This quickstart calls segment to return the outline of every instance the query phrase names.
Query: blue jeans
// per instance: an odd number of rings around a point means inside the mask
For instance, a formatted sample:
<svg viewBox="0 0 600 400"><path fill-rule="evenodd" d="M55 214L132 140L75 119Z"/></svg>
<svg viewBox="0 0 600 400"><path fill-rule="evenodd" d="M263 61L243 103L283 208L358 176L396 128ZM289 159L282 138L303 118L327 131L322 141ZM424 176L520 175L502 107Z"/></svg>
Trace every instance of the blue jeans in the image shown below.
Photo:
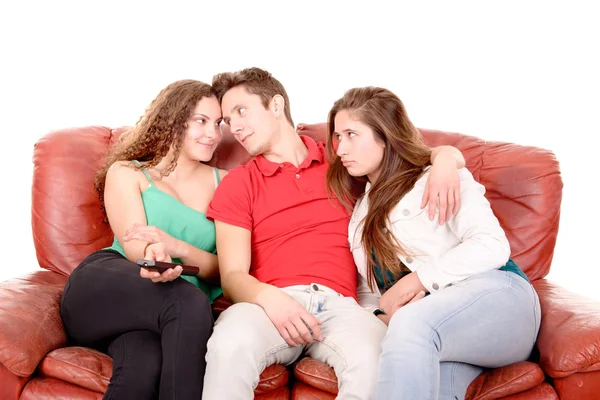
<svg viewBox="0 0 600 400"><path fill-rule="evenodd" d="M379 364L379 374L374 399L463 399L470 383L486 368L495 368L526 360L534 347L540 324L540 310L539 299L532 286L525 280L512 272L493 270L469 278L399 309L392 317L383 343Z"/></svg>

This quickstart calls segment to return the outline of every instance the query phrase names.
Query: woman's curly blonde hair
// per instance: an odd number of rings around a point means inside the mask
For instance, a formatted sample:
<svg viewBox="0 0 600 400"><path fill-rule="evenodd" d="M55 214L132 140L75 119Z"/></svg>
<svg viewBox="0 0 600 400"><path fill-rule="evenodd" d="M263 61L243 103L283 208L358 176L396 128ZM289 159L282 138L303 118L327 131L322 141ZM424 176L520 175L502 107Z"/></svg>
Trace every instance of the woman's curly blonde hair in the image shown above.
<svg viewBox="0 0 600 400"><path fill-rule="evenodd" d="M165 87L151 103L134 127L123 133L116 143L109 149L102 167L95 176L95 188L99 195L101 204L101 208L106 220L106 212L104 202L104 194L105 182L108 169L117 161L128 161L137 160L145 163L145 167L154 167L165 157L171 148L173 148L173 160L165 171L161 171L161 176L166 176L175 169L187 128L187 121L192 115L199 101L205 97L216 96L210 85L196 80L179 80Z"/></svg>

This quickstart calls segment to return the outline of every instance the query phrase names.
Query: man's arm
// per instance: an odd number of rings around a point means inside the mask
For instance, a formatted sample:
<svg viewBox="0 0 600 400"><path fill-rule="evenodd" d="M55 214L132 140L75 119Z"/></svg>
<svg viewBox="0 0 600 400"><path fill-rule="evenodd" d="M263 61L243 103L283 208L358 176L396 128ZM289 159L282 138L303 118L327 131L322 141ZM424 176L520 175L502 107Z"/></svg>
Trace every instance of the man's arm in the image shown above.
<svg viewBox="0 0 600 400"><path fill-rule="evenodd" d="M456 168L458 169L466 167L466 162L462 153L456 148L452 146L442 145L444 146L438 146L431 149L431 163L435 164L437 159L439 158L443 159L450 164L453 159L456 163ZM442 162L439 159L438 162Z"/></svg>
<svg viewBox="0 0 600 400"><path fill-rule="evenodd" d="M235 303L240 302L247 302L260 305L257 300L261 292L274 286L260 282L249 274L251 263L251 232L247 229L215 220L219 266L221 277L221 283L223 290L225 296Z"/></svg>
<svg viewBox="0 0 600 400"><path fill-rule="evenodd" d="M261 282L249 274L251 263L251 232L247 229L215 220L217 239L218 259L222 286L224 295L234 302L246 302L255 304L263 308L285 341L291 346L303 345L313 341L313 337L318 340L322 340L319 326L321 322L312 315L297 301L277 287Z"/></svg>
<svg viewBox="0 0 600 400"><path fill-rule="evenodd" d="M460 180L458 174L458 169L464 168L466 164L465 160L461 152L456 148L452 146L439 146L432 149L431 156L432 167L430 171L430 175L427 181L426 188L422 199L421 208L429 206L428 212L430 220L434 219L439 197L439 224L442 225L449 220L452 215L457 213L460 207Z"/></svg>

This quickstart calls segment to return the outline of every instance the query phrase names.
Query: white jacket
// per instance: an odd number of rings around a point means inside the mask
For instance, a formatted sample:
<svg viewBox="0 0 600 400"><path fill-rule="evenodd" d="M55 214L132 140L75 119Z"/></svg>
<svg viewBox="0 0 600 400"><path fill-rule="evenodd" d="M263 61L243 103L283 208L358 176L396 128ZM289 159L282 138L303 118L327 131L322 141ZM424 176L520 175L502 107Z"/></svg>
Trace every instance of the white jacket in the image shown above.
<svg viewBox="0 0 600 400"><path fill-rule="evenodd" d="M398 257L411 271L415 271L423 285L432 293L443 289L451 284L482 272L502 267L510 258L510 246L505 234L484 195L485 191L484 186L476 182L468 169L463 168L459 170L461 186L461 204L458 213L441 227L438 222L439 209L433 221L429 221L428 206L421 210L420 206L429 174L428 170L417 182L413 189L407 193L391 211L388 228L411 255ZM361 222L368 212L368 193L371 186L368 182L365 195L355 206L348 230L350 247L358 270L358 298L360 305L372 312L379 307L380 292L373 281L374 293L369 289L366 278L366 254L361 244L362 226Z"/></svg>

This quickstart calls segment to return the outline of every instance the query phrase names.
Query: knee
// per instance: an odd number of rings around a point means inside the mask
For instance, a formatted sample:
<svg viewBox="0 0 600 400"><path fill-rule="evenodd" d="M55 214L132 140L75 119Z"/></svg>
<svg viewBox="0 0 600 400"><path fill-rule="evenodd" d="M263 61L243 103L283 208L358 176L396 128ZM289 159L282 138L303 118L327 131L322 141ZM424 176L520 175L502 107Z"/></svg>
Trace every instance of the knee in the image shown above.
<svg viewBox="0 0 600 400"><path fill-rule="evenodd" d="M376 371L381 351L381 346L368 344L369 345L363 345L350 352L345 352L344 356L346 369L342 372L336 370L342 377L348 374L353 375L356 373L363 376L358 376L358 379L366 379L370 376L374 375Z"/></svg>
<svg viewBox="0 0 600 400"><path fill-rule="evenodd" d="M434 343L437 335L433 325L427 320L427 316L420 312L416 312L409 307L398 309L392 317L382 344L383 351L400 346L428 343Z"/></svg>
<svg viewBox="0 0 600 400"><path fill-rule="evenodd" d="M185 281L185 284L174 287L172 300L175 304L182 323L185 324L186 330L199 337L205 336L207 340L211 332L214 321L210 302L206 294L199 289Z"/></svg>
<svg viewBox="0 0 600 400"><path fill-rule="evenodd" d="M245 355L249 355L252 348L261 341L261 333L256 327L256 320L252 316L259 312L264 312L259 306L248 303L238 303L231 306L221 314L215 325L213 332L208 342L208 353L207 358L214 357L225 359L229 358L233 359Z"/></svg>
<svg viewBox="0 0 600 400"><path fill-rule="evenodd" d="M339 389L344 392L351 391L356 391L356 398L371 398L375 383L377 379L380 353L380 347L378 342L376 346L366 343L345 351L337 357L328 357L338 379ZM356 382L361 382L360 387L356 386Z"/></svg>

